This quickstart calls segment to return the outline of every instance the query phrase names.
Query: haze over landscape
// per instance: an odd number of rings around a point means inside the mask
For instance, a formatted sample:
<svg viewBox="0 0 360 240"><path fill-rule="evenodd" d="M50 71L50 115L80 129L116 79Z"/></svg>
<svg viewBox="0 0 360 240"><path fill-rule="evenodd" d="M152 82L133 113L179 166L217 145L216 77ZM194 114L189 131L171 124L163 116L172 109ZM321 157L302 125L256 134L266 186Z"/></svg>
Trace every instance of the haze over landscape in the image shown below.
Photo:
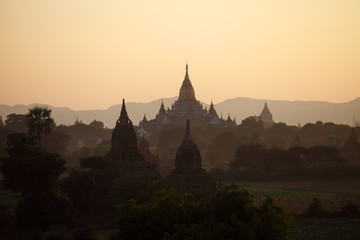
<svg viewBox="0 0 360 240"><path fill-rule="evenodd" d="M360 239L360 93L360 0L304 0L300 1L278 0L181 0L126 1L112 0L66 0L56 1L0 0L0 239L88 239L99 240L130 239L256 239L261 240Z"/></svg>
<svg viewBox="0 0 360 240"><path fill-rule="evenodd" d="M283 122L289 125L294 125L310 123L314 123L318 121L327 122L332 122L338 124L347 124L351 126L359 122L360 118L360 98L344 103L335 103L315 101L277 101L261 99L241 98L234 98L219 103L215 105L219 115L226 119L229 114L237 119L237 124L240 124L242 120L250 116L259 116L263 108L265 102L267 102L270 110L272 112L275 122ZM46 105L53 110L52 114L56 124L72 125L77 118L84 123L88 124L94 120L102 121L106 127L111 128L115 127L115 122L119 115L121 104L116 104L104 109L98 110L73 110L69 108L61 108ZM170 98L158 99L147 103L127 102L127 107L129 115L135 125L139 124L145 114L148 119L153 119L158 112L162 100L166 108L170 107L178 97ZM0 114L5 118L10 113L26 114L31 107L42 104L6 106L0 104ZM204 107L210 108L208 104L203 103Z"/></svg>
<svg viewBox="0 0 360 240"><path fill-rule="evenodd" d="M216 104L228 99L243 97L276 100L316 100L343 103L353 100L359 96L360 78L360 2L352 0L340 1L174 1L45 1L6 1L0 1L0 103L8 105L40 103L80 110L104 109L120 103L123 97L129 102L148 102L161 98L170 98L177 95L184 75L185 61L189 61L189 75L196 91L197 99L209 104L212 98Z"/></svg>

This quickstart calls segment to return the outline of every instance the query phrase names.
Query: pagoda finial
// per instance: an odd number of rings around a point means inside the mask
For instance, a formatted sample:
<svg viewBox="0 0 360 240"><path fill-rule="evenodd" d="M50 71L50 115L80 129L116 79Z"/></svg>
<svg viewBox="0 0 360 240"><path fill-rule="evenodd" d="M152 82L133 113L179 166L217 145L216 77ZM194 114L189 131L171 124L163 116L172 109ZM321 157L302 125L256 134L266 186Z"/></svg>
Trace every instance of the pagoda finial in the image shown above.
<svg viewBox="0 0 360 240"><path fill-rule="evenodd" d="M164 106L163 99L162 100L162 101L159 111L158 115L166 115L166 111Z"/></svg>
<svg viewBox="0 0 360 240"><path fill-rule="evenodd" d="M122 108L121 113L125 112L126 113L125 99L123 99L122 104Z"/></svg>
<svg viewBox="0 0 360 240"><path fill-rule="evenodd" d="M121 124L127 124L129 122L129 118L127 114L125 103L125 101L123 98L121 113L120 112L120 117L119 119Z"/></svg>

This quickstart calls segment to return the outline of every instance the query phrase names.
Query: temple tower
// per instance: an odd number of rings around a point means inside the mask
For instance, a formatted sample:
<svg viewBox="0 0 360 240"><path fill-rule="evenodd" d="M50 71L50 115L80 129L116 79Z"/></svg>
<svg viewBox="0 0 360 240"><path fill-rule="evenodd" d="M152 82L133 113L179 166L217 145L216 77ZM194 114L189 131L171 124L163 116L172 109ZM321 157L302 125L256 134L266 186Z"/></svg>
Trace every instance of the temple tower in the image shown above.
<svg viewBox="0 0 360 240"><path fill-rule="evenodd" d="M175 167L177 171L197 170L197 171L201 170L201 157L199 149L193 141L191 136L189 120L187 120L186 130L185 133L184 138L179 148L178 148L175 160Z"/></svg>
<svg viewBox="0 0 360 240"><path fill-rule="evenodd" d="M201 157L200 152L197 146L193 141L191 136L189 119L187 123L184 137L182 142L177 151L175 159L175 169L169 174L168 178L175 180L175 187L178 192L183 193L190 193L194 195L198 200L205 201L214 193L216 189L216 185L211 178L201 166Z"/></svg>
<svg viewBox="0 0 360 240"><path fill-rule="evenodd" d="M264 122L264 127L269 127L273 125L274 123L272 115L268 107L266 101L263 109L260 115L260 119Z"/></svg>
<svg viewBox="0 0 360 240"><path fill-rule="evenodd" d="M186 68L185 76L179 91L179 96L177 100L171 105L171 107L166 110L162 101L159 112L156 114L155 118L148 121L141 120L139 124L140 131L145 131L150 134L155 130L168 123L180 125L183 125L188 118L192 123L193 126L208 125L217 125L225 127L230 126L236 126L236 121L226 122L225 120L221 120L217 114L212 101L209 110L203 107L202 103L196 99L195 92L189 77L189 68L187 63Z"/></svg>
<svg viewBox="0 0 360 240"><path fill-rule="evenodd" d="M213 103L212 99L211 102L208 114L211 116L216 116L217 117L218 116L213 104Z"/></svg>
<svg viewBox="0 0 360 240"><path fill-rule="evenodd" d="M125 100L123 99L122 107L121 112L119 118L116 122L116 126L112 133L111 146L110 152L107 154L107 158L121 162L126 162L130 163L126 166L136 166L135 162L139 162L143 161L143 157L140 153L137 147L137 139L135 131L132 122L129 118L127 113L125 104Z"/></svg>
<svg viewBox="0 0 360 240"><path fill-rule="evenodd" d="M184 79L184 80L181 87L179 92L179 96L178 100L181 101L189 101L194 100L196 101L194 88L193 87L189 78L188 71L188 64L186 64L186 73Z"/></svg>
<svg viewBox="0 0 360 240"><path fill-rule="evenodd" d="M158 115L161 116L165 116L166 114L166 112L163 101L162 101L159 111Z"/></svg>

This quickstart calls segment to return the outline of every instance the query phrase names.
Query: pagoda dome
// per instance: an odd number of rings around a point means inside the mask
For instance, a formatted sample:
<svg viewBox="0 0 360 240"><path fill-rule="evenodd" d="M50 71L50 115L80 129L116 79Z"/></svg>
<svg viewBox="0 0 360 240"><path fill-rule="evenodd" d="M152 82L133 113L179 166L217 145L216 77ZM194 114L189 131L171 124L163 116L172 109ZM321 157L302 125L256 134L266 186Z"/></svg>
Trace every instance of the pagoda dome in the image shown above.
<svg viewBox="0 0 360 240"><path fill-rule="evenodd" d="M200 152L198 148L194 142L193 143L190 131L189 120L187 120L187 123L185 135L183 141L177 151L176 157L175 160L175 166L176 170L180 171L187 170L185 171L192 170L201 170L201 157Z"/></svg>
<svg viewBox="0 0 360 240"><path fill-rule="evenodd" d="M186 72L184 80L180 89L179 95L179 99L177 100L186 100L184 101L192 100L196 100L195 96L195 92L193 87L190 81L188 73L188 66L186 63Z"/></svg>
<svg viewBox="0 0 360 240"><path fill-rule="evenodd" d="M271 113L268 107L266 101L263 109L260 115L261 120L267 123L273 123L273 118Z"/></svg>
<svg viewBox="0 0 360 240"><path fill-rule="evenodd" d="M137 152L137 138L132 122L129 118L127 114L125 103L125 100L123 99L122 107L119 119L117 120L116 125L112 133L110 155L111 155L116 159L124 158L124 155L126 151L130 151Z"/></svg>

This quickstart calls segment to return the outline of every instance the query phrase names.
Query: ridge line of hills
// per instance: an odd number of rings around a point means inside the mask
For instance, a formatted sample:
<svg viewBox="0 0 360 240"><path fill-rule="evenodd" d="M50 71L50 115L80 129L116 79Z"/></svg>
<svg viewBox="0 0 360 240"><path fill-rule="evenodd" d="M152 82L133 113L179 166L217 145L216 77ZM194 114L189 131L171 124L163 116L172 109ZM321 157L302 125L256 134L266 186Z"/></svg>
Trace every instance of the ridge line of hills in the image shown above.
<svg viewBox="0 0 360 240"><path fill-rule="evenodd" d="M242 120L249 116L260 115L266 101L273 116L274 122L283 122L289 125L293 125L311 123L318 121L352 125L356 122L360 122L360 97L345 103L334 103L323 101L296 101L274 100L258 99L242 97L228 99L219 103L213 104L219 116L221 115L226 119L230 113L231 118L236 117L237 123L240 124ZM72 125L75 121L77 117L87 124L95 120L104 122L105 127L113 128L121 110L121 104L113 105L106 109L100 110L73 110L67 107L54 107L50 105L44 104L17 105L11 106L0 104L0 114L5 122L7 115L12 113L23 114L27 113L29 108L36 106L47 106L53 110L52 115L57 125L63 124L68 125ZM145 114L148 120L153 119L158 111L162 100L164 101L165 108L171 108L171 104L178 98L176 96L171 98L160 98L147 103L131 102L126 103L128 115L136 126ZM204 107L210 108L208 104L202 103Z"/></svg>

